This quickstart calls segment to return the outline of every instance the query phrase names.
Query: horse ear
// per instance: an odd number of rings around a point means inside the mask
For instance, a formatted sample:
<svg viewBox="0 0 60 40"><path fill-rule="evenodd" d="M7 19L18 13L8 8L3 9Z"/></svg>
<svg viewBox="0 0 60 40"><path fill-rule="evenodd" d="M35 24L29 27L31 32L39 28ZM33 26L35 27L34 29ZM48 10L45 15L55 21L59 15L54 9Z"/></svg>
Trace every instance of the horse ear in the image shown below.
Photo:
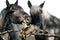
<svg viewBox="0 0 60 40"><path fill-rule="evenodd" d="M28 2L28 7L31 8L32 6L31 2L29 0Z"/></svg>
<svg viewBox="0 0 60 40"><path fill-rule="evenodd" d="M42 8L43 8L45 1L39 6Z"/></svg>
<svg viewBox="0 0 60 40"><path fill-rule="evenodd" d="M14 3L17 5L18 5L18 0Z"/></svg>
<svg viewBox="0 0 60 40"><path fill-rule="evenodd" d="M8 1L9 0L6 0L6 5L9 6L10 5Z"/></svg>

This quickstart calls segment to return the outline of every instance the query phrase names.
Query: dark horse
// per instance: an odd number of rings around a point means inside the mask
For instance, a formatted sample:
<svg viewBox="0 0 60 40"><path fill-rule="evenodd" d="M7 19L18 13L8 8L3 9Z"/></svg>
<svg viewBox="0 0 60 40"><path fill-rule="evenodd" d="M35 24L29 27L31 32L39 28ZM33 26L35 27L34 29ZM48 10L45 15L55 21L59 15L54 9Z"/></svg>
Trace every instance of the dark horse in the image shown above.
<svg viewBox="0 0 60 40"><path fill-rule="evenodd" d="M32 20L32 24L37 25L38 25L38 27L44 30L48 31L48 35L49 33L52 34L56 34L57 35L58 34L59 36L60 32L60 20L54 16L47 12L42 9L45 2L45 1L41 4L38 6L34 5L36 6L32 6L31 2L29 0L28 2L28 7L30 8L30 12ZM60 40L59 38L53 37L46 37L46 39L45 39L43 35L43 37L41 36L36 35L36 40L56 40Z"/></svg>
<svg viewBox="0 0 60 40"><path fill-rule="evenodd" d="M18 5L18 0L14 3L16 4L9 4L8 0L6 0L6 5L8 6L1 11L0 20L0 28L1 26L0 30L2 31L13 30L19 30L17 31L21 30L21 25L20 24L24 21L26 21L29 25L30 20L30 16L23 10L23 8ZM6 35L4 36L3 34L2 37L3 39L6 40L22 40L20 36L20 32L11 32L6 34L8 34L8 36ZM18 27L18 25L19 25L19 26Z"/></svg>

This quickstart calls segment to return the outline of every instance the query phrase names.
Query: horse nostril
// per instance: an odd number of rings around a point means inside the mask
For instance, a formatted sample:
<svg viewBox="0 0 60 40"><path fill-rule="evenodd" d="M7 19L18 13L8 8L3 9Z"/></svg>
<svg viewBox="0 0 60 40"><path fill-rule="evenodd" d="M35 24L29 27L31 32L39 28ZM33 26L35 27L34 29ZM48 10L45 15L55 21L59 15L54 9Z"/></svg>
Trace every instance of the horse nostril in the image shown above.
<svg viewBox="0 0 60 40"><path fill-rule="evenodd" d="M48 34L48 32L46 31L43 33Z"/></svg>
<svg viewBox="0 0 60 40"><path fill-rule="evenodd" d="M43 33L41 30L39 33Z"/></svg>

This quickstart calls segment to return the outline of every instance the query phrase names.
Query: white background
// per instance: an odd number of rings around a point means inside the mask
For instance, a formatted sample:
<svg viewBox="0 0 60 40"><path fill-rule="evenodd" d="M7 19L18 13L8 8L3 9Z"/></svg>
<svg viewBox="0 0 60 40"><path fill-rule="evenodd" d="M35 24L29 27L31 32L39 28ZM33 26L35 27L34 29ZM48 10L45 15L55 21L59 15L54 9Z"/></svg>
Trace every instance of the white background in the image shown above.
<svg viewBox="0 0 60 40"><path fill-rule="evenodd" d="M34 5L39 5L45 1L45 6L44 4L43 10L47 11L51 14L59 18L60 18L60 0L30 0L33 6ZM28 0L18 0L18 4L28 13L29 13L29 9L27 3ZM3 11L3 8L7 7L6 6L6 5L5 1L7 0L0 0L0 13L2 9ZM15 3L16 0L9 0L10 4Z"/></svg>

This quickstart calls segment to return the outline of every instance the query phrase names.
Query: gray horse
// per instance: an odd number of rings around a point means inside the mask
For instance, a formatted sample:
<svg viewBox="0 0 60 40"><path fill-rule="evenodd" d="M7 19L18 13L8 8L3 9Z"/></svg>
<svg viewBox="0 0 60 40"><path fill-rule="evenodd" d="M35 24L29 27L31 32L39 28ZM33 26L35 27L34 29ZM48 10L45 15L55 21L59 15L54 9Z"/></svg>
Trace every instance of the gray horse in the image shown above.
<svg viewBox="0 0 60 40"><path fill-rule="evenodd" d="M28 1L28 7L30 8L30 12L32 20L32 22L31 23L35 25L38 25L38 27L44 30L48 31L48 35L49 33L52 34L56 34L57 35L58 34L59 36L60 32L60 20L54 16L47 12L42 9L44 5L45 1L41 4L38 6L35 5L35 6L30 3L32 2ZM45 39L43 35L43 37L36 35L36 40L60 40L59 38L53 37L45 37Z"/></svg>
<svg viewBox="0 0 60 40"><path fill-rule="evenodd" d="M0 20L0 28L1 26L0 31L1 31L14 30L14 31L17 30L17 31L21 30L21 25L24 20L29 24L31 20L30 21L30 17L23 9L23 8L18 5L18 0L14 3L16 4L9 4L8 0L6 0L6 5L8 6L1 11ZM20 34L20 32L12 32L2 35L2 37L4 40L24 40L22 39L21 39Z"/></svg>

